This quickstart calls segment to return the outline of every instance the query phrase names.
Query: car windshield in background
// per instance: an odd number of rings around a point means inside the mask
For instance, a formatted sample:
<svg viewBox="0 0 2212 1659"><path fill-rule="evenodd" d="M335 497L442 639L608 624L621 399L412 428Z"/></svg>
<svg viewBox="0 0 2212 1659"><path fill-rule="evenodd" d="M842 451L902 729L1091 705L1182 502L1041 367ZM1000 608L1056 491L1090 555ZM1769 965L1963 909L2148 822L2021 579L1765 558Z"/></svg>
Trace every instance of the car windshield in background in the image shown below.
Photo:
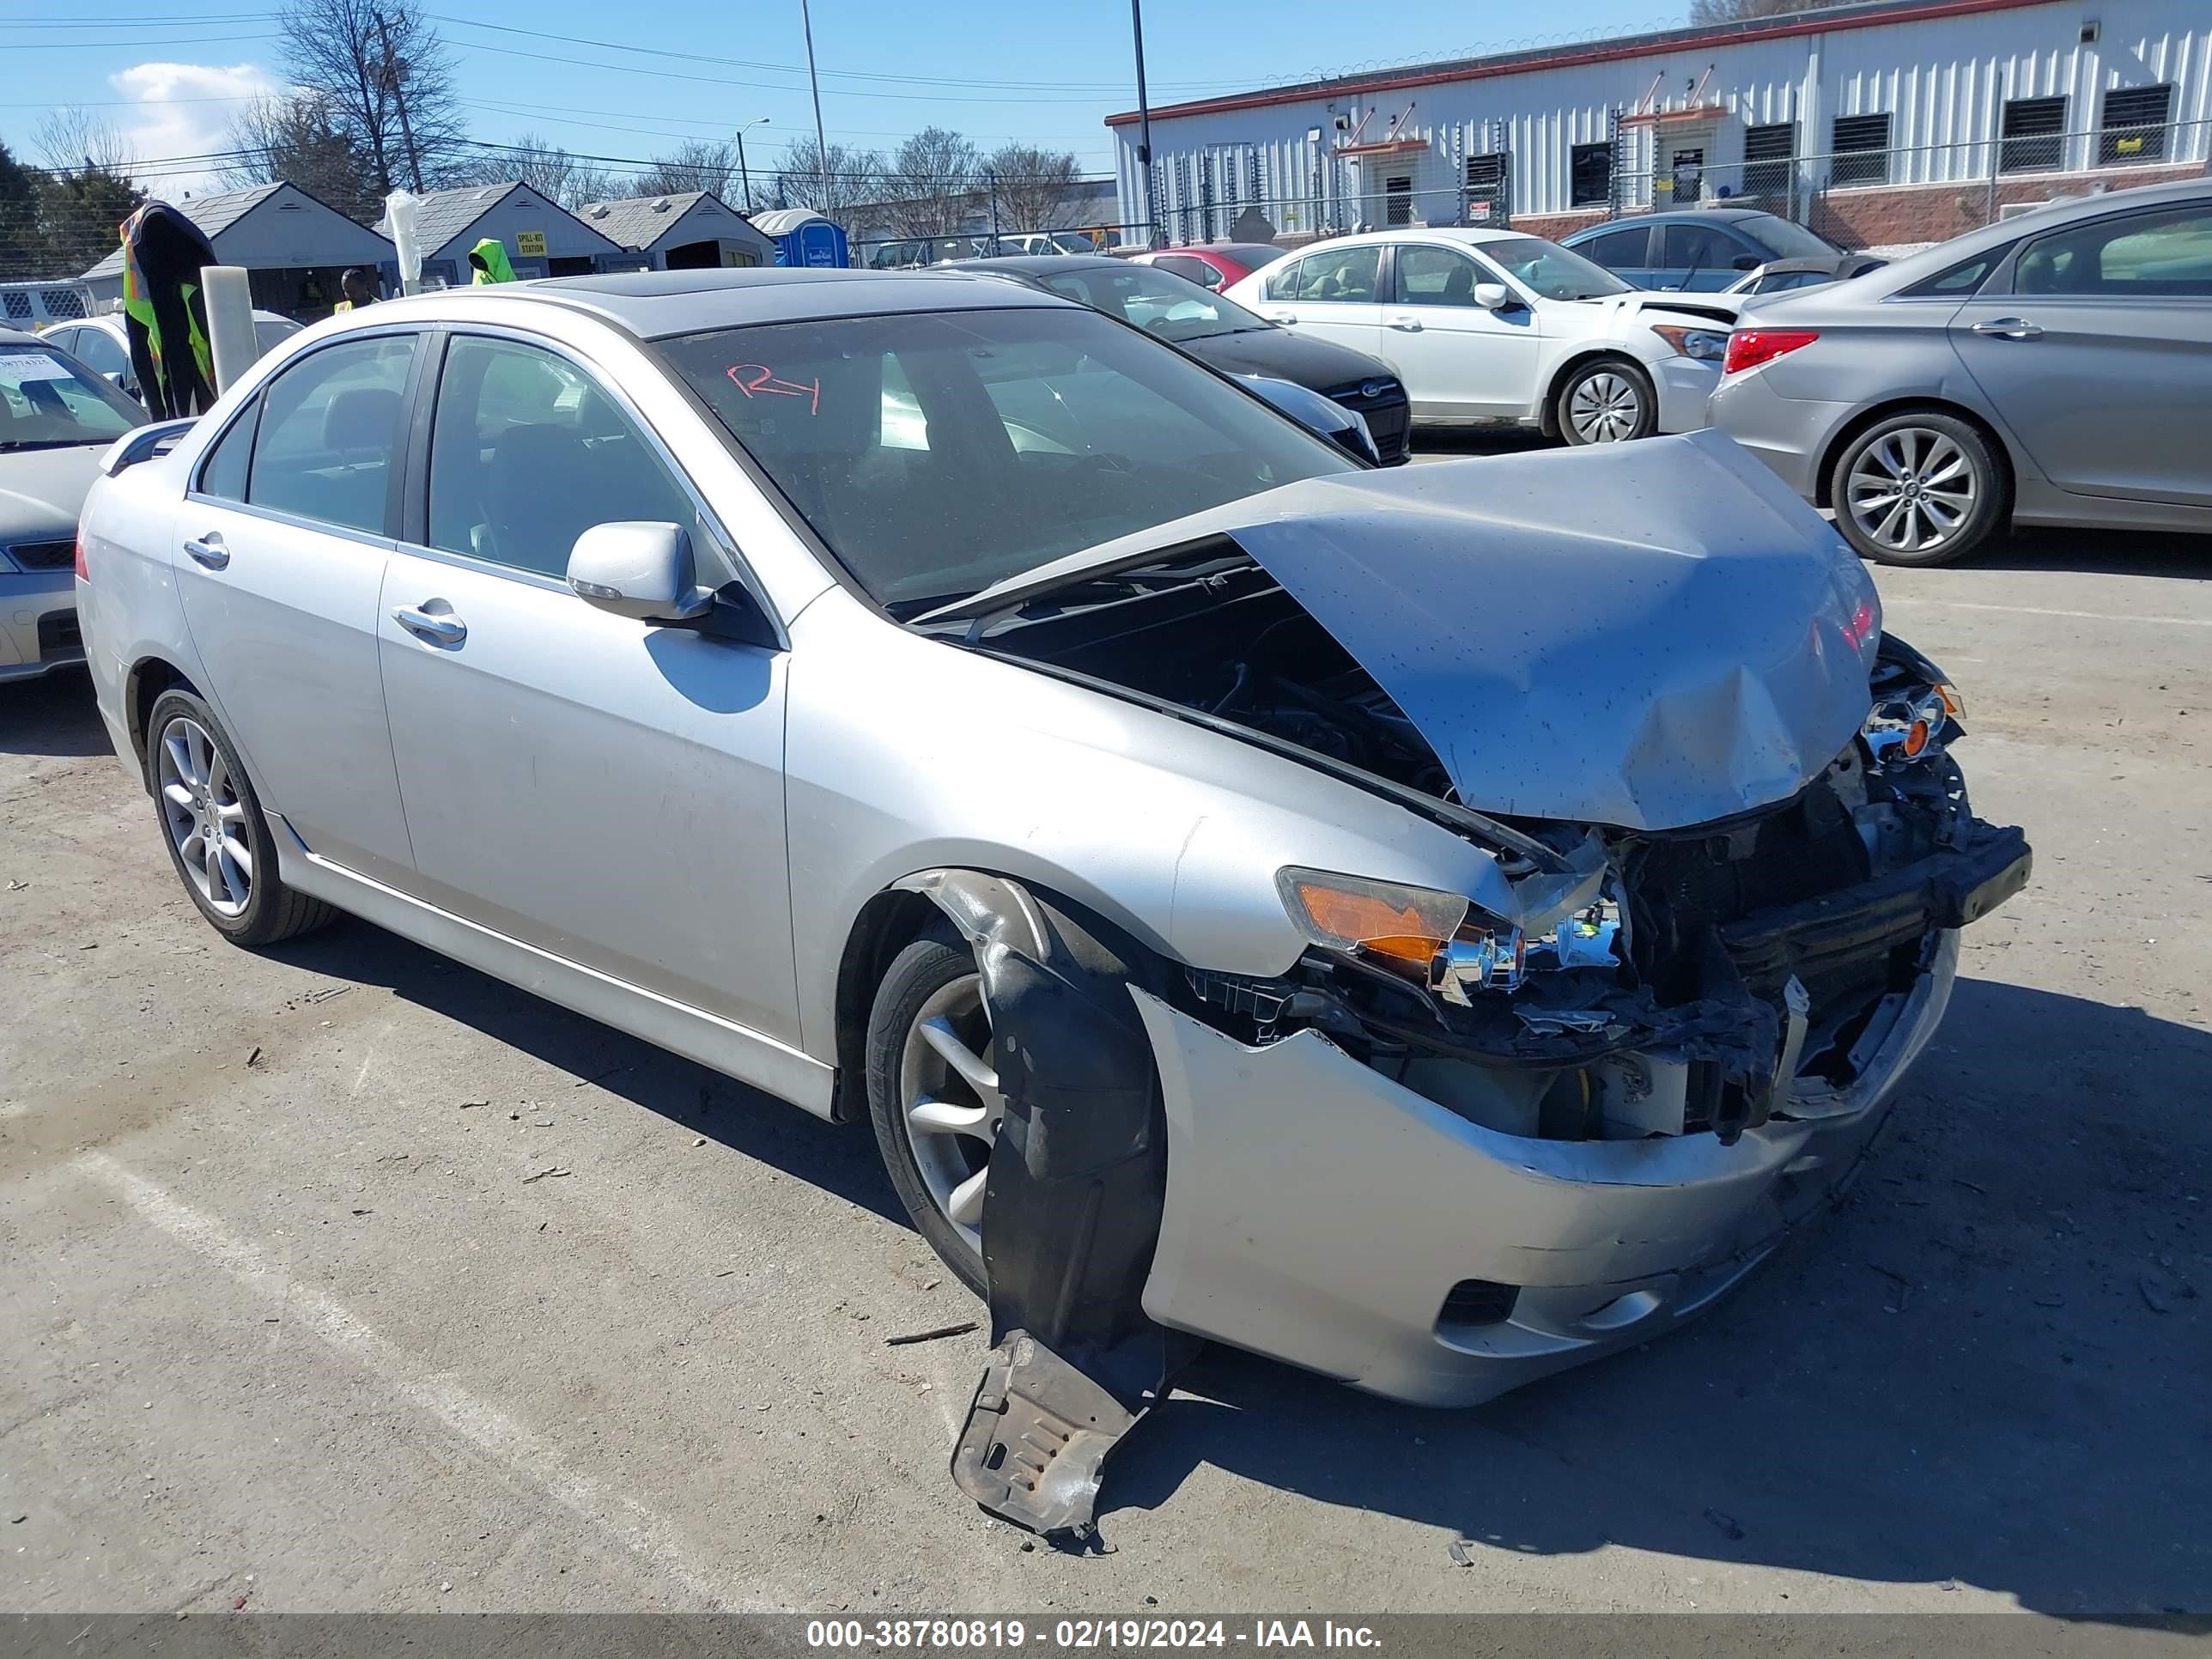
<svg viewBox="0 0 2212 1659"><path fill-rule="evenodd" d="M918 614L1068 553L1304 478L1356 470L1342 453L1195 363L1087 311L1038 307L859 318L724 329L660 342L662 352L866 591L897 615Z"/></svg>
<svg viewBox="0 0 2212 1659"><path fill-rule="evenodd" d="M99 377L84 372L48 346L0 344L0 452L111 442L144 420L143 411Z"/></svg>
<svg viewBox="0 0 2212 1659"><path fill-rule="evenodd" d="M1179 276L1146 265L1131 264L1042 274L1040 280L1053 292L1125 320L1174 343L1273 326L1256 314Z"/></svg>
<svg viewBox="0 0 2212 1659"><path fill-rule="evenodd" d="M1815 233L1795 222L1779 217L1754 222L1744 227L1755 240L1769 247L1777 258L1826 258L1840 251Z"/></svg>
<svg viewBox="0 0 2212 1659"><path fill-rule="evenodd" d="M1545 298L1565 301L1589 300L1635 291L1632 287L1602 267L1559 245L1532 237L1514 237L1482 242L1477 250L1485 258L1503 267L1519 282Z"/></svg>

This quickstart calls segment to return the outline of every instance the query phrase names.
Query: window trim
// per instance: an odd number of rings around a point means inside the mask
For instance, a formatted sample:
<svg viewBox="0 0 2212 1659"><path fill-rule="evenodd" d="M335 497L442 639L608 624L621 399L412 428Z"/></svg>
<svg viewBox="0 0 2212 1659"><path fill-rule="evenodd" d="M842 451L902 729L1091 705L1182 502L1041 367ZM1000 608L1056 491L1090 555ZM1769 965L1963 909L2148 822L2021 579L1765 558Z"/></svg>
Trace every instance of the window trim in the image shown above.
<svg viewBox="0 0 2212 1659"><path fill-rule="evenodd" d="M695 563L717 556L730 577L745 587L769 621L780 653L792 648L785 623L718 513L616 377L586 354L562 340L511 325L447 321L437 325L437 374L423 377L407 426L406 496L396 550L412 556L574 595L565 579L433 547L427 544L430 450L439 391L452 342L462 338L491 338L540 349L570 363L629 419L688 499L716 545L713 553L694 547ZM657 370L668 373L659 355L647 348Z"/></svg>
<svg viewBox="0 0 2212 1659"><path fill-rule="evenodd" d="M253 390L236 416L193 457L185 500L296 528L301 528L390 550L398 542L393 528L400 522L410 428L410 411L418 392L427 352L425 337L433 331L424 325L398 325L343 333L291 357L254 382ZM368 340L404 337L416 342L406 382L401 390L402 412L398 444L388 481L384 528L369 532L259 504L204 495L200 489L201 477L215 447L250 410L257 428L251 444L258 446L258 428L268 387L324 352ZM250 448L247 489L251 489L252 454Z"/></svg>

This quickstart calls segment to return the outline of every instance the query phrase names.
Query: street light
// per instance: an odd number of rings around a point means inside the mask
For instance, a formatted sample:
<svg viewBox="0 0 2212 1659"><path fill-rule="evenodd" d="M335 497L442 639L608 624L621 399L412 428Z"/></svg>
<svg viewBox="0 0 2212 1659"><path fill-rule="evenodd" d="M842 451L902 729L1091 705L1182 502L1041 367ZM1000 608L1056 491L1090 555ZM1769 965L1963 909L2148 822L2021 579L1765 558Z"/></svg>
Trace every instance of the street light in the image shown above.
<svg viewBox="0 0 2212 1659"><path fill-rule="evenodd" d="M744 134L751 127L769 123L771 118L764 116L738 125L735 136L740 167L742 188L744 198L744 211L749 215L753 211L754 204L750 191L749 171L745 161Z"/></svg>

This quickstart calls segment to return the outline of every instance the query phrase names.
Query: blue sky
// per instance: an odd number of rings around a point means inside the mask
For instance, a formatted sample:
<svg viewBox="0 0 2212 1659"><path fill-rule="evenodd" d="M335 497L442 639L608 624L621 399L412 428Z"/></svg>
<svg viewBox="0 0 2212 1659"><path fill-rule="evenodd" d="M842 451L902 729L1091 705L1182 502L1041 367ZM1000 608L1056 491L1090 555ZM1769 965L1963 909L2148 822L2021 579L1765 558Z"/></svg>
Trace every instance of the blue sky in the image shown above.
<svg viewBox="0 0 2212 1659"><path fill-rule="evenodd" d="M595 0L423 0L451 47L475 137L501 143L533 130L575 151L640 159L688 137L719 138L739 123L769 118L747 135L748 159L758 174L772 170L784 145L812 131L798 0L659 0L626 6ZM1109 171L1111 152L1102 117L1133 103L1128 8L1116 0L982 0L951 9L902 0L813 0L824 121L832 142L885 149L931 123L961 129L987 149L1011 137L1074 151L1086 171ZM30 161L33 132L49 103L100 106L144 161L221 149L228 118L244 99L283 85L273 21L264 0L219 0L163 18L144 0L4 0L0 19L0 137ZM1408 0L1371 10L1324 0L1153 0L1146 17L1147 64L1154 104L1379 64L1662 27L1680 21L1687 0L1563 0L1538 9L1494 0ZM659 56L540 37L545 33L659 50ZM189 185L198 163L147 167Z"/></svg>

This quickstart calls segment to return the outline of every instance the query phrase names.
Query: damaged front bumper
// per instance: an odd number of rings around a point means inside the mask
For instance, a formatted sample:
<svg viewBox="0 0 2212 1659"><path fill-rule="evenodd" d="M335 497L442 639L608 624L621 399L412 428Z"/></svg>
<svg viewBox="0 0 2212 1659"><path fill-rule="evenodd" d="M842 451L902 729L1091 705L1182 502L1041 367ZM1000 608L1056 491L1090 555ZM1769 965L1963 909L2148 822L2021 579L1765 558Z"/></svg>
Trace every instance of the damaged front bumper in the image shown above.
<svg viewBox="0 0 2212 1659"><path fill-rule="evenodd" d="M1153 995L1135 993L1161 1074L1169 1143L1164 1214L1142 1304L1155 1322L1297 1364L1376 1394L1425 1405L1468 1405L1658 1334L1711 1304L1771 1252L1789 1227L1848 1178L1879 1127L1901 1078L1941 1022L1957 969L1957 933L1942 932L1912 988L1899 994L1854 1081L1841 1087L1802 1081L1771 1118L1726 1144L1711 1133L1626 1139L1553 1141L1486 1129L1369 1066L1312 1030L1255 1048L1224 1036Z"/></svg>

